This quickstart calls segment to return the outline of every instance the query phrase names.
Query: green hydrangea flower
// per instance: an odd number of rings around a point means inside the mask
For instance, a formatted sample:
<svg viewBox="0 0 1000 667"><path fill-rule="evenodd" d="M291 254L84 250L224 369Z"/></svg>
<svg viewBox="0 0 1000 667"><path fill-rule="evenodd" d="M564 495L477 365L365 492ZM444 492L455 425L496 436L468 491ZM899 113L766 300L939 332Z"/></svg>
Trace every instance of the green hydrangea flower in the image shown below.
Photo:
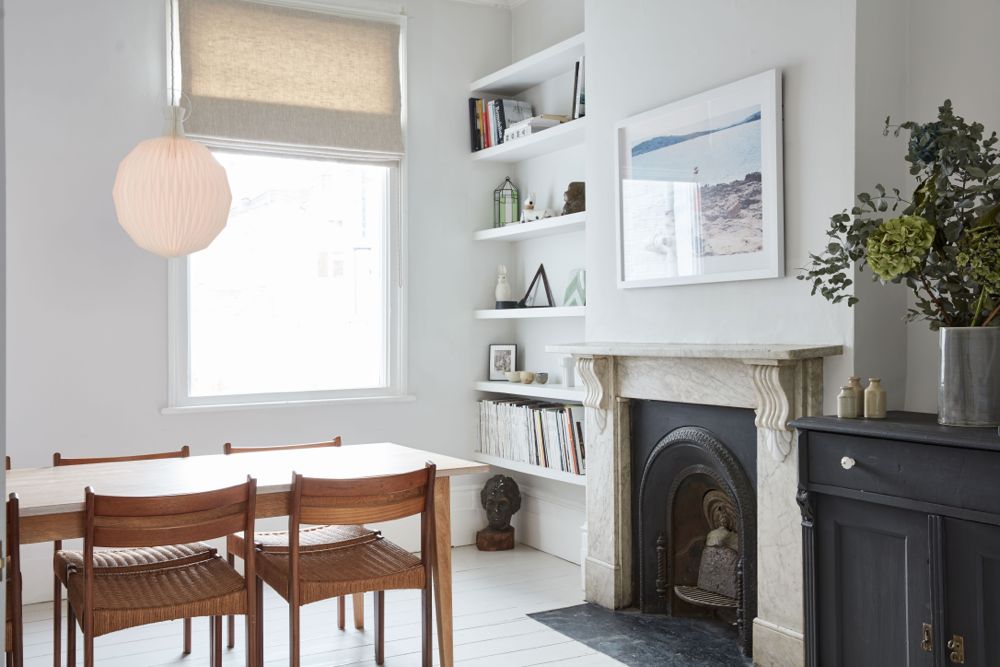
<svg viewBox="0 0 1000 667"><path fill-rule="evenodd" d="M956 258L957 263L966 267L966 271L969 276L991 295L1000 295L1000 226L994 225L977 228L966 233L959 242L960 251Z"/></svg>
<svg viewBox="0 0 1000 667"><path fill-rule="evenodd" d="M876 275L887 281L909 273L921 265L931 247L935 237L935 227L927 220L921 216L906 215L885 221L869 235L866 247L866 258Z"/></svg>

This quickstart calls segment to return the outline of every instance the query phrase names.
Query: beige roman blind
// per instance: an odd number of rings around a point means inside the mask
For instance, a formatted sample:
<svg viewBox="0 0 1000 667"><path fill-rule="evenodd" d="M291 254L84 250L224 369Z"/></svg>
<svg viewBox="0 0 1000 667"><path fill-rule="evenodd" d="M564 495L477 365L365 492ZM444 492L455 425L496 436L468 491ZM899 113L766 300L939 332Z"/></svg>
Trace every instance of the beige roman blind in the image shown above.
<svg viewBox="0 0 1000 667"><path fill-rule="evenodd" d="M182 88L192 102L185 129L192 134L244 140L331 147L378 152L403 153L399 56L400 28L398 24L238 0L178 0Z"/></svg>

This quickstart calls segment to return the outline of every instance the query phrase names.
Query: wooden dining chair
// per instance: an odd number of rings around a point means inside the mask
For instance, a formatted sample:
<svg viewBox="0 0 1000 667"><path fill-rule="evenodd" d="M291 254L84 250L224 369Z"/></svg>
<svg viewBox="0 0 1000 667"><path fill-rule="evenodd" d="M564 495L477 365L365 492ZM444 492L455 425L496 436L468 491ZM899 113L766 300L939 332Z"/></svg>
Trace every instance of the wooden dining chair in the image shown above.
<svg viewBox="0 0 1000 667"><path fill-rule="evenodd" d="M309 529L300 536L300 542L318 545L332 545L359 538L374 532L362 526L317 526ZM224 455L260 452L298 450L342 446L342 440L339 435L329 441L301 444L257 447L235 447L229 442L224 443ZM288 551L288 531L257 532L256 539L261 548ZM360 630L364 628L364 592L352 595L352 604L355 628ZM242 536L238 534L230 537L227 551L230 564L235 564L234 553L241 553L243 549ZM346 606L344 597L339 597L338 602L338 627L342 631L345 627ZM233 616L228 618L228 647L233 648L235 641L235 624Z"/></svg>
<svg viewBox="0 0 1000 667"><path fill-rule="evenodd" d="M392 589L420 589L422 601L422 666L432 665L431 588L431 567L435 542L434 502L435 464L429 463L423 469L400 474L354 479L322 479L293 474L288 533L290 537L287 553L256 549L257 575L289 603L290 667L300 667L300 607L313 602L363 591L375 591L375 660L380 666L384 661L384 591ZM299 541L303 525L348 524L394 520L419 514L421 518L421 556L417 557L376 532L345 544L319 547ZM258 644L263 637L262 623L257 624ZM256 598L259 618L262 598L259 591ZM257 656L263 665L263 651Z"/></svg>
<svg viewBox="0 0 1000 667"><path fill-rule="evenodd" d="M22 584L20 554L19 511L19 499L16 493L10 493L6 508L7 572L5 639L6 667L23 667L23 626L22 603ZM10 470L10 460L7 456L6 469Z"/></svg>
<svg viewBox="0 0 1000 667"><path fill-rule="evenodd" d="M173 560L167 568L158 562L119 568L100 567L98 546L134 550L146 548L172 550L174 545L219 538L241 529L248 537L247 544L253 543L256 490L256 481L249 476L246 483L212 491L160 497L130 497L97 495L91 487L86 488L86 524L83 553L60 551L61 562L56 565L66 570L71 624L78 621L84 633L84 667L94 667L94 638L116 631L168 620L206 616L211 618L211 665L222 666L222 616L229 614L245 615L247 628L246 666L256 666L256 591L253 553L243 553L246 564L246 580L213 549Z"/></svg>
<svg viewBox="0 0 1000 667"><path fill-rule="evenodd" d="M159 563L165 564L177 558L184 558L196 555L208 548L203 545L178 545L170 552L162 549L148 550L138 554L133 548L122 552L106 551L100 553L96 567L123 568L134 562L140 562L146 565ZM65 458L58 452L53 454L53 467L116 462L126 462L190 457L190 448L186 445L177 450L139 455L110 457ZM53 632L54 666L59 667L61 656L61 613L62 591L66 584L66 573L55 567L53 614ZM185 619L183 630L183 653L186 655L191 653L191 619ZM67 625L67 653L75 655L75 627L71 623ZM54 559L58 562L58 553L63 549L62 541L54 541Z"/></svg>

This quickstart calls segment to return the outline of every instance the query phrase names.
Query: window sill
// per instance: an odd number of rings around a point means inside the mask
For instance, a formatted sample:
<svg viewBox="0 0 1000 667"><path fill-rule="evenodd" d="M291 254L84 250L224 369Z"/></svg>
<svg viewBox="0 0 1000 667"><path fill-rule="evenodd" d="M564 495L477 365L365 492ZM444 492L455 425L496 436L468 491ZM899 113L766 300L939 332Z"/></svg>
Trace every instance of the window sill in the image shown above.
<svg viewBox="0 0 1000 667"><path fill-rule="evenodd" d="M416 396L411 394L398 394L396 395L348 397L306 400L272 401L261 402L172 406L165 407L160 410L161 415L169 415L220 412L280 408L323 407L330 407L339 405L373 403L393 403L412 402L416 400Z"/></svg>

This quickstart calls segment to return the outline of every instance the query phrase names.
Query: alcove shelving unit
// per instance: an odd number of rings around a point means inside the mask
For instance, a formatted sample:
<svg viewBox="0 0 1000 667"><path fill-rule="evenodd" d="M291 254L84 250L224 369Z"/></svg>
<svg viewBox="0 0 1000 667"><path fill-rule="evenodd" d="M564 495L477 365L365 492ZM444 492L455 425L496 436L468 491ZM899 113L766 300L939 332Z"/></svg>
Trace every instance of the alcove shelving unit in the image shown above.
<svg viewBox="0 0 1000 667"><path fill-rule="evenodd" d="M469 88L471 95L477 97L531 97L533 89L537 91L573 73L575 64L584 54L584 34L581 33L472 82ZM513 171L528 169L532 160L562 160L556 153L582 146L586 136L586 118L582 117L525 137L471 153L472 162L496 162L510 164ZM508 244L513 261L522 263L527 253L540 253L532 243L563 243L557 238L574 239L581 246L587 223L587 215L585 211L564 215L557 215L535 221L479 230L472 235L476 242ZM530 328L536 353L543 351L544 345L538 346L537 339L544 338L546 344L555 342L551 336L567 327L578 327L580 337L586 314L586 306L554 306L503 310L479 309L472 312L477 320L509 320L514 325L515 337L520 338L522 326ZM475 382L473 388L485 398L512 396L556 403L577 405L582 403L583 391L580 387L565 388L550 372L550 382L546 385L490 381ZM476 451L471 456L476 460L510 471L578 486L586 486L586 476L547 467L506 459ZM536 109L536 113L543 112L565 113L550 109ZM576 169L571 163L567 170Z"/></svg>

